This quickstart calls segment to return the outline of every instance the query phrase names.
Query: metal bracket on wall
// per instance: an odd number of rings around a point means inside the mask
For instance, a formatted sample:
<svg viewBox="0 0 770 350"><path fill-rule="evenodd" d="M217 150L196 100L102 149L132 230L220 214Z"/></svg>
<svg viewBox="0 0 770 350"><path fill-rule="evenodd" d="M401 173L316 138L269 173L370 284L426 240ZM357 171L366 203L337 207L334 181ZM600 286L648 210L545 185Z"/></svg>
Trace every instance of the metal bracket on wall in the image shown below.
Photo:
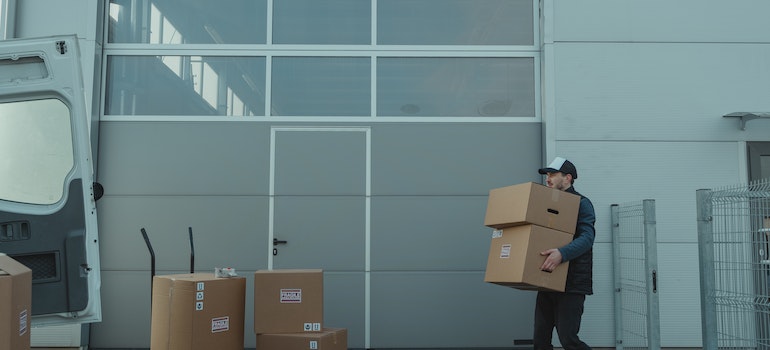
<svg viewBox="0 0 770 350"><path fill-rule="evenodd" d="M745 126L748 121L761 118L770 118L770 112L734 112L729 114L724 115L723 117L728 118L740 118L740 124L741 130L745 130Z"/></svg>

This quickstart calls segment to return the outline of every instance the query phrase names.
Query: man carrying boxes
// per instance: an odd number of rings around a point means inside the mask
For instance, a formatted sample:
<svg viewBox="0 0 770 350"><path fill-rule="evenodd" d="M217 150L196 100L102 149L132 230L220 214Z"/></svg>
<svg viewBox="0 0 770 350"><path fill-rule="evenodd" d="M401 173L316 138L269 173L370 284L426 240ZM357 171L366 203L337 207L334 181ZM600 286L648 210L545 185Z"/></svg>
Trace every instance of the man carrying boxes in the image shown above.
<svg viewBox="0 0 770 350"><path fill-rule="evenodd" d="M530 182L491 190L489 196L485 225L497 229L493 233L485 278L487 282L528 290L539 290L564 291L567 272L568 262L546 272L542 268L544 257L539 253L554 247L559 247L569 244L573 238L580 197L575 195Z"/></svg>
<svg viewBox="0 0 770 350"><path fill-rule="evenodd" d="M595 211L590 200L576 191L573 186L577 173L574 163L558 156L546 167L537 171L546 176L547 187L531 183L494 189L490 193L485 225L498 229L493 234L485 281L525 289L537 290L534 323L534 349L553 349L551 342L554 326L557 330L562 347L566 349L591 349L578 336L586 295L592 295L592 250L595 234Z"/></svg>

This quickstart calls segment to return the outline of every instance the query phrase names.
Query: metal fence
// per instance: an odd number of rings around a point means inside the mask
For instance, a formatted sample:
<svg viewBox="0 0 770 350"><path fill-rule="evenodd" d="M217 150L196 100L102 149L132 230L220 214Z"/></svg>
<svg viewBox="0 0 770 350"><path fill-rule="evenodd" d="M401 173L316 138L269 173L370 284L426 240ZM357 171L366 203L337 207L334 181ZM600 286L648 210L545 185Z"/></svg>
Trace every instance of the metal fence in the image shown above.
<svg viewBox="0 0 770 350"><path fill-rule="evenodd" d="M654 200L643 201L623 204L612 204L611 209L614 272L616 349L660 349L660 330L657 277L657 250L655 204Z"/></svg>
<svg viewBox="0 0 770 350"><path fill-rule="evenodd" d="M770 233L770 178L749 183L714 190L706 189L696 191L701 287L701 300L703 343L704 349L770 349L770 262L768 240Z"/></svg>

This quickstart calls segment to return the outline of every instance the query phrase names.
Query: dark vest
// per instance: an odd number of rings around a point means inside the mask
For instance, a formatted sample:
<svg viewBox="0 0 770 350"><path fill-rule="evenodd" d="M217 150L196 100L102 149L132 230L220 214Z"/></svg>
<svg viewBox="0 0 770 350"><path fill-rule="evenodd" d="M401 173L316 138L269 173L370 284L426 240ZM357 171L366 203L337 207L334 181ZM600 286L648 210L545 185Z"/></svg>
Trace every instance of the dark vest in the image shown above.
<svg viewBox="0 0 770 350"><path fill-rule="evenodd" d="M593 257L593 249L591 248L585 253L569 261L568 271L565 289L565 292L583 294L589 295L593 294L592 283ZM592 228L594 228L595 218L595 213L592 204L588 198L575 191L572 186L566 191L581 196L580 207L578 215L578 223L585 221L589 222ZM579 229L575 234L575 238L578 238L582 233Z"/></svg>

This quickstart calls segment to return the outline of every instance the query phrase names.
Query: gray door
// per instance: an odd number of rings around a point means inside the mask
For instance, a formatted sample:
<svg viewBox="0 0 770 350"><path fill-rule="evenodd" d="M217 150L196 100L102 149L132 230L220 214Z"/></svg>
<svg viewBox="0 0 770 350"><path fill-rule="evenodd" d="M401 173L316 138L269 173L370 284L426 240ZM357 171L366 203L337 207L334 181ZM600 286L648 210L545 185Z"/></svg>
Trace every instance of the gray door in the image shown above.
<svg viewBox="0 0 770 350"><path fill-rule="evenodd" d="M369 319L366 313L368 300L370 191L369 140L369 128L302 127L274 127L271 132L270 220L270 249L268 266L273 269L320 268L324 270L324 326L348 328L348 342L350 347L363 347L368 340Z"/></svg>
<svg viewBox="0 0 770 350"><path fill-rule="evenodd" d="M0 43L0 160L0 251L16 259L32 270L32 326L101 321L98 243L90 142L77 38L72 35L40 39L10 40Z"/></svg>
<svg viewBox="0 0 770 350"><path fill-rule="evenodd" d="M760 213L752 224L754 226L752 239L754 247L753 251L758 252L757 265L754 275L756 290L756 295L770 295L770 200L751 200L751 213ZM768 183L766 179L770 178L770 142L747 142L748 154L749 180L753 183ZM756 316L757 332L756 339L770 340L770 308L766 302L757 305ZM766 186L763 190L767 190Z"/></svg>
<svg viewBox="0 0 770 350"><path fill-rule="evenodd" d="M748 152L749 180L753 181L766 178L770 178L770 142L747 142Z"/></svg>

